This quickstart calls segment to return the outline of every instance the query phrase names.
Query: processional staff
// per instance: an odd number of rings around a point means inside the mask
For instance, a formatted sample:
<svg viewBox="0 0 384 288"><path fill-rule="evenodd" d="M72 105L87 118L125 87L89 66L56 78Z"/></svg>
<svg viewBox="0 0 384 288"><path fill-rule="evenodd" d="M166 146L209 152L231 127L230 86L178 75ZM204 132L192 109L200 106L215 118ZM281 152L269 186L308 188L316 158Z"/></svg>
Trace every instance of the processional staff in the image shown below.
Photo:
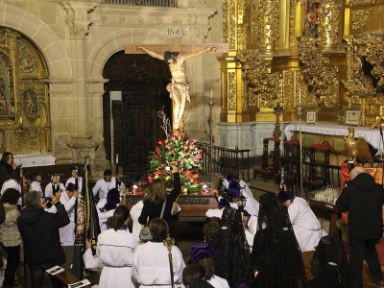
<svg viewBox="0 0 384 288"><path fill-rule="evenodd" d="M168 249L168 256L170 267L171 285L172 288L174 288L174 277L173 266L172 251L172 247L175 243L175 240L172 238L171 238L169 234L168 234L166 239L164 240L163 241L164 246Z"/></svg>

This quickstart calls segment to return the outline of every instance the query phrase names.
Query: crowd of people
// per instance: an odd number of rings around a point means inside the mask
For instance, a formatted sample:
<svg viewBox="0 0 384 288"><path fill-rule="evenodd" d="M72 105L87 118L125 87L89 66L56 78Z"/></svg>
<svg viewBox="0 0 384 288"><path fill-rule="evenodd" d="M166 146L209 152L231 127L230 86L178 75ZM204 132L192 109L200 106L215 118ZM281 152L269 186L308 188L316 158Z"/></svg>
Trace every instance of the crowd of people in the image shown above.
<svg viewBox="0 0 384 288"><path fill-rule="evenodd" d="M129 208L124 204L120 191L124 184L112 175L111 170L105 170L104 175L90 190L97 200L94 204L97 210L100 232L96 242L86 238L82 259L86 270L100 275L95 287L105 288L134 287L209 287L224 288L233 287L280 288L363 287L362 276L362 263L364 259L368 261L372 282L379 287L384 286L377 254L374 246L382 236L383 224L381 208L384 203L384 191L363 168L355 168L351 173L351 180L337 201L339 212L348 212L350 257L348 262L340 237L327 235L305 199L295 196L284 188L278 193L265 192L257 200L246 182L233 176L222 177L221 183L215 193L217 200L217 208L206 211L207 220L203 227L201 242L193 244L189 255L183 255L172 237L177 234L174 217L180 210L176 201L182 190L179 173L173 173L173 190L168 192L161 178L150 182L146 197ZM1 200L0 205L0 240L2 249L4 278L3 287L18 287L16 272L20 264L21 245L24 252L24 262L30 269L32 288L44 287L45 269L58 265L70 271L72 265L76 233L76 209L79 197L83 191L84 181L76 167L71 167L71 176L64 185L57 174L52 175L51 180L43 190L41 176L36 173L30 181L21 202L21 191L11 153L4 153L0 163ZM312 279L307 279L301 253L313 251L314 255L312 261ZM51 276L51 287L62 287L62 283Z"/></svg>

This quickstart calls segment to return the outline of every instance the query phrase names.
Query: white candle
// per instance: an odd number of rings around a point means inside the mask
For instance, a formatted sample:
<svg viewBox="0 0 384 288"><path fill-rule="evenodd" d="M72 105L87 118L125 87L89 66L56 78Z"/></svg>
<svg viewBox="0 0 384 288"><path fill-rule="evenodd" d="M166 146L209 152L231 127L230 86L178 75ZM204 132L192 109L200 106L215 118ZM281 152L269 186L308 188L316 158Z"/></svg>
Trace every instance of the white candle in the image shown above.
<svg viewBox="0 0 384 288"><path fill-rule="evenodd" d="M213 97L213 89L211 89L210 92L210 99L212 103Z"/></svg>
<svg viewBox="0 0 384 288"><path fill-rule="evenodd" d="M116 153L116 156L115 160L116 158L115 162L116 166L118 163L118 159L119 161L118 157L118 153Z"/></svg>
<svg viewBox="0 0 384 288"><path fill-rule="evenodd" d="M21 115L19 118L19 122L22 126L23 122L23 119Z"/></svg>
<svg viewBox="0 0 384 288"><path fill-rule="evenodd" d="M302 95L302 91L300 89L299 92L299 105L301 105L301 102L302 98L301 100Z"/></svg>

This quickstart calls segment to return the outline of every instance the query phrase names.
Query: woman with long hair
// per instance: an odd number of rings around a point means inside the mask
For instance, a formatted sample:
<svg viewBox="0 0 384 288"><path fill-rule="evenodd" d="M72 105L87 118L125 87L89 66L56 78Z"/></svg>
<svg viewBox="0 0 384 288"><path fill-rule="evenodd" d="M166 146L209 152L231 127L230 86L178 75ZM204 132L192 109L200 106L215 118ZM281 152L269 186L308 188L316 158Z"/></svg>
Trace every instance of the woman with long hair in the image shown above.
<svg viewBox="0 0 384 288"><path fill-rule="evenodd" d="M260 207L258 219L257 232L255 236L252 255L252 262L254 279L253 287L262 288L300 288L305 286L305 276L301 253L291 224L287 210L278 200L274 193L269 192L264 194L260 198Z"/></svg>
<svg viewBox="0 0 384 288"><path fill-rule="evenodd" d="M106 201L101 200L97 205L98 216L99 220L100 228L101 232L102 232L108 229L107 222L109 218L113 216L115 209L119 206L120 202L120 193L118 189L114 188L109 191L106 198Z"/></svg>
<svg viewBox="0 0 384 288"><path fill-rule="evenodd" d="M18 176L16 172L16 166L14 162L14 158L12 153L8 152L4 152L2 155L0 162L0 190L2 187L4 182L10 179L18 179Z"/></svg>
<svg viewBox="0 0 384 288"><path fill-rule="evenodd" d="M110 228L99 235L97 245L96 256L92 256L91 242L88 240L86 244L87 248L83 257L86 269L93 270L97 269L99 267L103 267L101 274L99 286L101 288L118 287L135 287L135 286L132 280L132 264L134 251L138 244L138 243L128 229L129 215L129 207L122 205L117 207L109 221Z"/></svg>
<svg viewBox="0 0 384 288"><path fill-rule="evenodd" d="M0 226L0 241L4 248L7 253L7 265L5 271L3 287L14 287L15 283L15 274L20 263L20 252L21 236L18 229L17 224L17 219L20 214L17 205L20 195L19 191L12 189L7 189L4 193L1 199L4 204L5 212L5 220Z"/></svg>
<svg viewBox="0 0 384 288"><path fill-rule="evenodd" d="M165 203L163 218L168 224L170 230L172 235L173 229L173 224L172 213L173 203L175 202L181 191L181 185L179 173L173 173L173 190L168 195L167 193L165 185L161 179L154 179L151 184L149 188L148 194L145 199L143 203L143 207L140 216L138 220L141 225L147 225L153 219L160 217L164 201Z"/></svg>

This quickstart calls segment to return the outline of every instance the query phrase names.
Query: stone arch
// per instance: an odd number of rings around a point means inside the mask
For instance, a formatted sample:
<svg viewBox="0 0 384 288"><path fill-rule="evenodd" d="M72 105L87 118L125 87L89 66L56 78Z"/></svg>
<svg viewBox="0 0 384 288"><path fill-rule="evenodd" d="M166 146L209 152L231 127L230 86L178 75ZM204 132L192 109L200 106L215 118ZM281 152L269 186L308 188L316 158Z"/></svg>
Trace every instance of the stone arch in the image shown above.
<svg viewBox="0 0 384 288"><path fill-rule="evenodd" d="M6 27L13 29L28 36L41 52L47 64L50 78L70 78L72 74L72 66L67 52L60 42L59 38L57 36L46 23L36 16L23 9L7 4L2 4L0 7L0 25Z"/></svg>

